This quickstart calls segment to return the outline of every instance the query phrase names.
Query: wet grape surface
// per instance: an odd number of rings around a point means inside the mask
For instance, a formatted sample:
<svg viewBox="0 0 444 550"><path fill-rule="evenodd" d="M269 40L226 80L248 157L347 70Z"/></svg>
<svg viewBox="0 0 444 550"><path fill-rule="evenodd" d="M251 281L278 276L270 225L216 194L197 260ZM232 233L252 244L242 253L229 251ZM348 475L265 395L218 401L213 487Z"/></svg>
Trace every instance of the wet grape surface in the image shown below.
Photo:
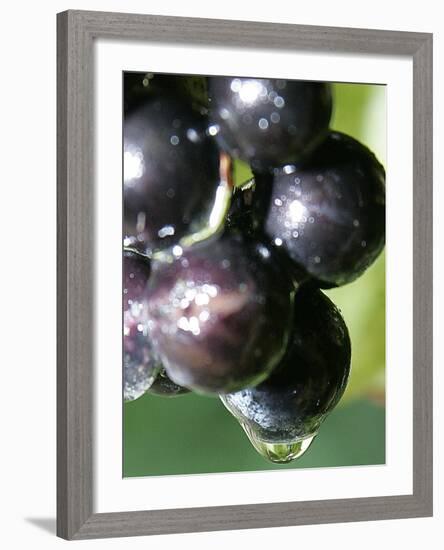
<svg viewBox="0 0 444 550"><path fill-rule="evenodd" d="M333 103L331 83L245 77L216 77L129 73L124 80L123 174L124 223L123 228L123 398L127 401L198 394L219 398L240 424L255 450L268 461L283 464L300 458L310 447L325 420L342 397L350 377L351 345L348 329L338 308L320 289L339 287L358 279L374 262L385 246L385 170L371 150L351 136L329 129ZM234 181L233 168L240 161L246 163L253 177L248 182ZM186 402L186 398L166 400L171 403Z"/></svg>

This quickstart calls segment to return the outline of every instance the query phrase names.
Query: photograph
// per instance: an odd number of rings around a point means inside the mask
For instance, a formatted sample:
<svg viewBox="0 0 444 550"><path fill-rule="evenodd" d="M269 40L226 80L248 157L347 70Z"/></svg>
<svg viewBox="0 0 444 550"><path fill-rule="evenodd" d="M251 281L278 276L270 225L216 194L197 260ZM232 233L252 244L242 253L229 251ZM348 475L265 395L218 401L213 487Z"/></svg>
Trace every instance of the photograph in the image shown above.
<svg viewBox="0 0 444 550"><path fill-rule="evenodd" d="M199 75L150 72L122 72L122 161L123 165L122 276L122 338L123 478L376 465L386 464L385 368L386 364L385 176L386 158L386 88L385 84L312 81L236 75Z"/></svg>
<svg viewBox="0 0 444 550"><path fill-rule="evenodd" d="M331 538L328 524L360 525L392 520L433 516L433 33L409 29L395 12L390 25L386 8L379 29L367 21L323 20L317 10L310 23L294 18L243 20L240 14L204 16L69 10L57 14L57 535L66 540L247 530L273 531L301 526L325 529L327 545Z"/></svg>

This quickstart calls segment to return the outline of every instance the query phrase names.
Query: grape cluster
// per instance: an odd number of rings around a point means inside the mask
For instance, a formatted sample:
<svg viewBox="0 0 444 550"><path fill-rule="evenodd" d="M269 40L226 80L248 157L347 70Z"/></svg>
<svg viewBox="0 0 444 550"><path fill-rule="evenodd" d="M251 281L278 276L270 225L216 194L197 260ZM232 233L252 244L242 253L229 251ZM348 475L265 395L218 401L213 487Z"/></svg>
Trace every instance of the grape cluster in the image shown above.
<svg viewBox="0 0 444 550"><path fill-rule="evenodd" d="M322 422L341 398L350 372L351 346L347 327L337 307L319 290L347 284L361 275L378 256L385 243L385 171L369 149L351 137L329 129L333 97L329 83L238 77L193 77L129 73L124 79L124 340L124 400L133 400L145 393L171 397L192 391L217 396L240 423L256 450L272 462L287 462L303 454L317 434ZM233 164L247 162L254 177L241 185L233 183Z"/></svg>

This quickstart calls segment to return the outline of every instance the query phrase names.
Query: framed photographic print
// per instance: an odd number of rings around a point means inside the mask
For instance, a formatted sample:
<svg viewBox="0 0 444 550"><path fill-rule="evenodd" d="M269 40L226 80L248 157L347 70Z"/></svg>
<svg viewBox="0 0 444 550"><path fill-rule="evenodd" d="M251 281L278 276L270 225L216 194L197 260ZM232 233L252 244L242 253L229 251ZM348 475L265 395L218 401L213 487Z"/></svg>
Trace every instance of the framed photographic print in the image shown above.
<svg viewBox="0 0 444 550"><path fill-rule="evenodd" d="M432 514L432 42L430 34L76 11L58 14L58 535L66 539L140 535L428 516Z"/></svg>

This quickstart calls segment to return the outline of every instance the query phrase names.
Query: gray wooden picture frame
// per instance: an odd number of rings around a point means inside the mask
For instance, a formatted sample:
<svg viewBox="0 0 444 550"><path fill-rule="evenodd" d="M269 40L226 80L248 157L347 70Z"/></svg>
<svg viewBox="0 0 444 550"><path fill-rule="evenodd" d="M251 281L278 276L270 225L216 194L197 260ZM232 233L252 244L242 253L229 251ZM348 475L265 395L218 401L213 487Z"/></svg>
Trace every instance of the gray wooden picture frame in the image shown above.
<svg viewBox="0 0 444 550"><path fill-rule="evenodd" d="M67 11L57 15L57 129L58 233L57 292L58 296L57 353L57 534L66 539L75 539L224 530L431 516L433 508L432 485L432 120L432 34L423 33L323 27L84 11ZM130 39L168 43L206 44L316 51L328 51L407 56L413 60L413 170L414 180L413 213L414 287L413 306L413 494L362 498L109 513L93 513L93 371L94 343L93 339L94 301L93 285L95 254L90 237L94 230L93 135L93 43L96 38Z"/></svg>

